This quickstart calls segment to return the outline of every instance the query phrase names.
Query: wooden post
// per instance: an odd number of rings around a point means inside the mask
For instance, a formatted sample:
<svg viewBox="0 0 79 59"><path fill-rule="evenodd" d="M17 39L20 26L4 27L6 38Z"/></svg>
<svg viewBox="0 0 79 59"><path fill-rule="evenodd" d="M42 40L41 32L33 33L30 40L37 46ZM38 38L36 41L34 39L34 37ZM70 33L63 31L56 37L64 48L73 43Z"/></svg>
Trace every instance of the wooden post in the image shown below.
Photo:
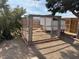
<svg viewBox="0 0 79 59"><path fill-rule="evenodd" d="M46 18L44 18L44 27L45 25L44 30L46 33Z"/></svg>
<svg viewBox="0 0 79 59"><path fill-rule="evenodd" d="M79 23L78 21L77 28L77 34L76 38L79 39Z"/></svg>
<svg viewBox="0 0 79 59"><path fill-rule="evenodd" d="M53 17L51 20L51 39L53 36Z"/></svg>
<svg viewBox="0 0 79 59"><path fill-rule="evenodd" d="M33 20L32 16L29 15L28 26L28 44L31 44L32 42L32 26Z"/></svg>
<svg viewBox="0 0 79 59"><path fill-rule="evenodd" d="M58 17L58 35L56 36L60 37L61 27L61 17Z"/></svg>

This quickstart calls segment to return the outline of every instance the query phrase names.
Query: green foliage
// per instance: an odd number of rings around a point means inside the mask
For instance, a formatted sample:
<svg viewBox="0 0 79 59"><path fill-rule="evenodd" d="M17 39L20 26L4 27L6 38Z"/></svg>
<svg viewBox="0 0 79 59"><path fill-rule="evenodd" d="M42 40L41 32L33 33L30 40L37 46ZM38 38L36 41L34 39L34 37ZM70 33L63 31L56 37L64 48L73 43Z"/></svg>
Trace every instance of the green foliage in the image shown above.
<svg viewBox="0 0 79 59"><path fill-rule="evenodd" d="M8 5L4 5L3 9L1 13L0 20L0 39L3 39L1 40L6 39L8 40L14 38L12 37L17 37L13 34L16 33L18 33L16 34L20 33L21 29L22 26L20 22L21 20L21 16L25 13L25 9L24 9L21 7L17 7L12 10L10 9Z"/></svg>
<svg viewBox="0 0 79 59"><path fill-rule="evenodd" d="M63 13L67 11L71 11L72 13L78 17L79 17L79 0L46 0L47 2L46 7L49 9L47 10L52 12L52 15L54 15L58 12L59 12ZM59 3L59 6L56 4ZM54 6L55 6L55 7L54 8Z"/></svg>

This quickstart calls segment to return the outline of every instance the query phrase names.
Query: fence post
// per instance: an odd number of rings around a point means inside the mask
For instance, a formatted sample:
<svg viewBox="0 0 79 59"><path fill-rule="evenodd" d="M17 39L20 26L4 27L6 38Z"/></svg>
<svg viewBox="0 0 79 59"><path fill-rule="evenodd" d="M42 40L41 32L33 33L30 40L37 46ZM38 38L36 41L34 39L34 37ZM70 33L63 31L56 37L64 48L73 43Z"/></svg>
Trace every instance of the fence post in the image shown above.
<svg viewBox="0 0 79 59"><path fill-rule="evenodd" d="M58 17L58 35L56 36L60 37L61 27L61 17Z"/></svg>
<svg viewBox="0 0 79 59"><path fill-rule="evenodd" d="M53 18L52 16L51 23L51 39L53 36Z"/></svg>
<svg viewBox="0 0 79 59"><path fill-rule="evenodd" d="M29 45L32 44L32 24L33 20L31 15L27 16L29 17L28 20L28 43Z"/></svg>
<svg viewBox="0 0 79 59"><path fill-rule="evenodd" d="M77 28L77 34L76 38L79 39L79 23L78 21Z"/></svg>

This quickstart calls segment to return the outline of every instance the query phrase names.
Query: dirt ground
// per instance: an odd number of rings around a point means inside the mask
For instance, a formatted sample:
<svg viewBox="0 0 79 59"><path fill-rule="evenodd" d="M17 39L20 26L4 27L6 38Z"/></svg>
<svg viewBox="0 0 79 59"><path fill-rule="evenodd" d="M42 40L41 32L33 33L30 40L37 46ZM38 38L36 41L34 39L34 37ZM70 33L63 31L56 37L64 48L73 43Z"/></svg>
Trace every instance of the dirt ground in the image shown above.
<svg viewBox="0 0 79 59"><path fill-rule="evenodd" d="M16 39L13 40L5 41L0 44L0 59L27 59L28 50L27 50L26 46L23 42L22 40L17 39L15 40Z"/></svg>

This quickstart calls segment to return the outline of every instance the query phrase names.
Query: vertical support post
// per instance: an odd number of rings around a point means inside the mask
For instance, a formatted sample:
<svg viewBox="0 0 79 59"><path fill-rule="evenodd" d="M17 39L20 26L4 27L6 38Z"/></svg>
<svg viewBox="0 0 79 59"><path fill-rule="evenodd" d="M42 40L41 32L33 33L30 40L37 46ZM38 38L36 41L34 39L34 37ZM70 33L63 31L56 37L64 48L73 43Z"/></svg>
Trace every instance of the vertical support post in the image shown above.
<svg viewBox="0 0 79 59"><path fill-rule="evenodd" d="M28 44L31 44L32 42L32 26L33 20L32 16L29 15L28 26Z"/></svg>
<svg viewBox="0 0 79 59"><path fill-rule="evenodd" d="M61 17L58 17L58 35L56 36L60 37L61 27Z"/></svg>
<svg viewBox="0 0 79 59"><path fill-rule="evenodd" d="M53 36L53 18L52 16L51 23L51 39Z"/></svg>
<svg viewBox="0 0 79 59"><path fill-rule="evenodd" d="M76 38L79 39L79 22L78 20L77 29L77 34Z"/></svg>
<svg viewBox="0 0 79 59"><path fill-rule="evenodd" d="M44 20L44 27L45 25L44 30L45 32L46 30L46 17Z"/></svg>

